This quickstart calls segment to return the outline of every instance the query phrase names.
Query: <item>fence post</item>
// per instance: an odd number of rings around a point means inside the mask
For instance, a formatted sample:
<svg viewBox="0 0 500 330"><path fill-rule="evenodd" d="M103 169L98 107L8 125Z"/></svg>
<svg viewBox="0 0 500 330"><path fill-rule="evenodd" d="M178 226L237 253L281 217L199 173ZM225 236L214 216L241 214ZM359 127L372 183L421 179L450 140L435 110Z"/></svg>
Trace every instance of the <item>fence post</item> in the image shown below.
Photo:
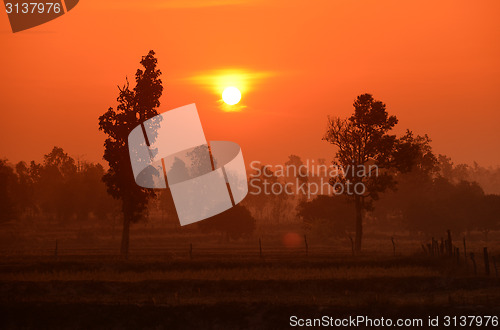
<svg viewBox="0 0 500 330"><path fill-rule="evenodd" d="M261 259L262 257L262 251L261 238L259 238L259 253Z"/></svg>
<svg viewBox="0 0 500 330"><path fill-rule="evenodd" d="M477 269L475 259L475 254L472 252L469 254L473 264L474 274L475 275L477 275Z"/></svg>
<svg viewBox="0 0 500 330"><path fill-rule="evenodd" d="M304 240L305 244L306 256L308 256L308 244L306 234L304 234Z"/></svg>
<svg viewBox="0 0 500 330"><path fill-rule="evenodd" d="M453 253L453 248L451 232L448 228L447 233L448 237L447 241L448 245L448 252L450 257L452 257Z"/></svg>
<svg viewBox="0 0 500 330"><path fill-rule="evenodd" d="M351 236L349 236L349 237L351 244L352 256L353 256L355 255L354 242Z"/></svg>
<svg viewBox="0 0 500 330"><path fill-rule="evenodd" d="M467 255L466 244L466 239L464 235L463 239L464 253L465 260L467 259Z"/></svg>
<svg viewBox="0 0 500 330"><path fill-rule="evenodd" d="M396 256L396 248L394 240L394 237L391 237L391 240L393 248L393 255Z"/></svg>
<svg viewBox="0 0 500 330"><path fill-rule="evenodd" d="M495 271L496 278L497 276L498 278L498 271L496 262L496 258L494 257L492 257L494 267Z"/></svg>
<svg viewBox="0 0 500 330"><path fill-rule="evenodd" d="M484 247L483 252L484 250L484 257L485 271L486 275L490 275L489 259L488 254L487 247Z"/></svg>

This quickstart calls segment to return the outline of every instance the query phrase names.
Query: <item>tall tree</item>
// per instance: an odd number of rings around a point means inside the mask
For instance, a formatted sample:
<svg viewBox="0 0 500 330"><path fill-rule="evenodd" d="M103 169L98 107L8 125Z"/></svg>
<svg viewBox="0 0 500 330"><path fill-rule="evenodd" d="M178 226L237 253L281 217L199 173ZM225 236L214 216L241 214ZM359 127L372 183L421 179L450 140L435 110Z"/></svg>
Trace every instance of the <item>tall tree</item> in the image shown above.
<svg viewBox="0 0 500 330"><path fill-rule="evenodd" d="M157 109L160 105L160 100L163 90L162 82L160 78L161 72L157 67L157 59L152 49L140 62L144 69L138 69L135 76L136 85L131 91L128 81L121 89L119 86L118 105L115 109L111 107L99 118L99 127L108 137L105 141L104 159L108 162L109 168L103 179L106 184L109 193L115 198L122 201L123 229L121 247L121 254L127 259L129 252L129 239L130 225L138 221L144 217L149 199L155 196L154 190L142 188L135 183L131 165L127 143L128 135L132 129L158 114Z"/></svg>
<svg viewBox="0 0 500 330"><path fill-rule="evenodd" d="M355 223L355 248L357 252L361 251L363 228L363 212L372 209L374 200L378 199L380 193L395 187L394 170L401 171L409 171L419 150L413 143L409 130L404 138L399 139L389 133L398 122L396 116L389 116L384 103L375 99L369 94L362 94L357 97L354 103L354 112L348 119L334 118L329 118L326 134L323 139L336 146L337 150L333 163L341 169L343 174L330 179L330 183L335 189L341 187L344 193L349 195L354 201L356 218ZM361 193L357 193L351 188L360 186L364 188ZM376 167L376 172L370 171Z"/></svg>

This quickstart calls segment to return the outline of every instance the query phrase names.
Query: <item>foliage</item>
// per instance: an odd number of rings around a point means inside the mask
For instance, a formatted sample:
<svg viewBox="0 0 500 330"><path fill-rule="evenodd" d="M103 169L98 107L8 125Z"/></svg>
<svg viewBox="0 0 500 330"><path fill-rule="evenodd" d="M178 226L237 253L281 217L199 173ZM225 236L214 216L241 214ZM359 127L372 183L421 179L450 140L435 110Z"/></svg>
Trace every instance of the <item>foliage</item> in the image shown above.
<svg viewBox="0 0 500 330"><path fill-rule="evenodd" d="M255 219L246 207L239 204L221 213L199 223L199 227L204 231L217 231L225 234L227 240L232 239L237 239L250 236L255 231L256 223Z"/></svg>
<svg viewBox="0 0 500 330"><path fill-rule="evenodd" d="M35 216L62 224L78 221L87 221L92 218L103 220L108 218L114 214L116 205L112 198L107 194L102 178L104 171L102 165L88 162L78 163L61 148L55 146L51 152L44 156L44 160L41 164L31 161L29 168L25 162L20 162L13 166L8 165L5 161L0 161L0 180L4 183L0 192L3 198L0 204L4 220L19 219L24 216L31 218Z"/></svg>
<svg viewBox="0 0 500 330"><path fill-rule="evenodd" d="M346 196L332 196L320 195L310 201L302 201L298 206L298 215L304 222L306 229L318 230L324 233L328 233L334 236L343 236L353 231L353 224L355 219L351 201L350 202Z"/></svg>
<svg viewBox="0 0 500 330"><path fill-rule="evenodd" d="M379 194L390 188L394 189L396 182L393 175L393 171L407 171L412 168L418 148L414 146L415 140L411 132L407 131L406 135L399 139L389 133L398 122L397 117L389 115L383 102L376 100L369 94L361 94L354 102L354 112L348 119L334 118L329 118L327 129L323 139L337 147L333 164L344 169L353 168L357 170L352 171L346 170L343 175L331 178L330 182L335 188L338 183L344 187L350 184L354 186L361 184L366 188L363 195L351 192L349 197L353 198L356 212L356 234L355 245L356 251L361 251L363 211L371 210L373 201L379 199ZM368 170L370 165L374 165L378 168L376 176ZM358 169L365 169L359 172Z"/></svg>
<svg viewBox="0 0 500 330"><path fill-rule="evenodd" d="M18 183L16 175L12 167L8 165L7 160L0 160L0 213L1 215L0 222L11 220L18 217L18 210L14 194L17 189Z"/></svg>
<svg viewBox="0 0 500 330"><path fill-rule="evenodd" d="M158 114L157 109L160 104L159 100L163 91L162 82L160 78L161 71L156 68L157 64L154 51L150 51L140 62L144 69L138 69L135 76L136 86L131 90L127 81L123 88L119 88L118 105L115 109L111 107L99 118L99 128L108 136L105 142L104 159L109 163L109 168L103 179L106 184L109 193L115 198L121 200L124 219L124 226L121 251L124 256L128 256L129 240L129 225L143 218L147 209L148 201L155 195L153 190L142 188L135 183L131 165L127 143L129 133L137 126Z"/></svg>

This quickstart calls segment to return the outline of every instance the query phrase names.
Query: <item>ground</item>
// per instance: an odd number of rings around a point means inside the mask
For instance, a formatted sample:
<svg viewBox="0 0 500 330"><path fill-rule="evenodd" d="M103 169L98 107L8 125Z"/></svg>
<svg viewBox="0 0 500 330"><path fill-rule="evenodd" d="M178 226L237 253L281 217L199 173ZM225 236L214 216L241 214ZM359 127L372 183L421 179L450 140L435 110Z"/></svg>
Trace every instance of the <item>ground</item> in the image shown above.
<svg viewBox="0 0 500 330"><path fill-rule="evenodd" d="M131 258L124 260L116 253L110 253L118 239L93 238L93 245L83 249L81 242L92 238L64 235L59 236L57 251L52 237L33 242L36 246L31 251L14 249L29 242L27 238L1 246L3 252L0 262L0 325L1 329L22 328L80 329L96 328L113 329L281 329L290 327L290 317L307 318L363 316L374 318L421 318L425 323L430 317L461 316L500 316L500 281L492 263L490 276L486 275L481 253L482 242L478 239L469 243L469 249L476 252L477 276L470 260L445 257L425 256L419 242L396 237L396 256L389 237L374 236L366 240L367 251L356 257L351 255L348 239L339 240L336 244L317 244L309 237L309 249L306 255L305 244L287 245L274 236L263 236L261 256L257 236L236 242L227 242L217 235L204 238L193 233L174 236L162 241L147 238L164 235L157 229L151 229L151 236L137 230L132 232ZM193 242L193 253L189 255L189 244ZM491 247L490 257L495 256L495 247Z"/></svg>

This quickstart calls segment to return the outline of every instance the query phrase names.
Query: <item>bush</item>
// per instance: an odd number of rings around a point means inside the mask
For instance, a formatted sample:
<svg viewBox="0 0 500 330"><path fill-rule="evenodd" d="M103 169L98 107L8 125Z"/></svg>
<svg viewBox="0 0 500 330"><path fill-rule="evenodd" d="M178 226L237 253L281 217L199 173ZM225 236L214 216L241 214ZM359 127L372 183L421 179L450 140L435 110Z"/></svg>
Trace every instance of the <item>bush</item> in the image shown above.
<svg viewBox="0 0 500 330"><path fill-rule="evenodd" d="M200 229L204 231L217 231L225 234L227 240L232 239L237 239L250 236L255 231L256 225L256 221L247 208L241 205L237 205L224 212L203 221L199 223Z"/></svg>

